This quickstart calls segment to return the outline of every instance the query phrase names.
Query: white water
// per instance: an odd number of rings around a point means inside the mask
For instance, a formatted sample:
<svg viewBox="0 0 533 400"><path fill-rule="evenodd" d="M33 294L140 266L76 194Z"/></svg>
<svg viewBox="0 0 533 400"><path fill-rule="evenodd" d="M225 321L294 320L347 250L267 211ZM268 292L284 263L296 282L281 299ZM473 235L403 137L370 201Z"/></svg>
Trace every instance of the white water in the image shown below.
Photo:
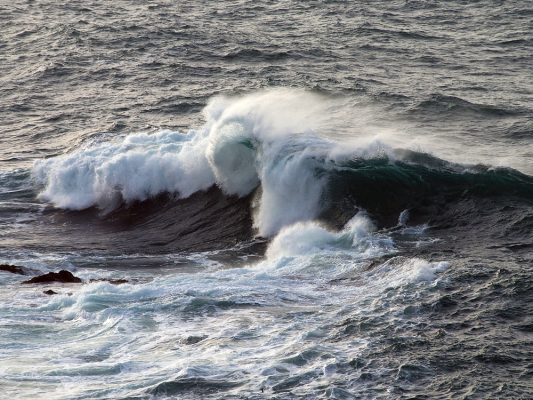
<svg viewBox="0 0 533 400"><path fill-rule="evenodd" d="M213 263L207 254L193 254L187 272L178 268L160 271L154 276L153 270L127 270L130 283L118 286L100 282L77 285L20 286L21 276L1 274L0 308L3 324L0 374L7 383L5 394L10 396L41 397L43 389L51 398L96 398L137 396L147 398L169 383L196 381L200 391L203 380L211 384L237 383L238 387L225 391L227 395L252 395L262 391L268 396L296 379L293 393L322 393L325 386L334 391L337 380L343 380L342 367L371 348L374 338L361 334L341 341L344 320L374 320L399 328L402 324L402 310L416 301L423 301L439 283L441 273L448 264L396 256L369 269L369 263L377 257L395 254L393 238L375 230L368 217L357 215L338 233L313 222L297 223L284 228L274 238L263 261L238 268ZM121 278L126 271L80 267L74 273L86 280L104 276ZM58 256L47 261L73 270L75 264ZM44 257L35 257L36 262L24 265L45 271ZM41 291L50 287L60 293L50 297L44 296ZM20 260L0 260L20 264Z"/></svg>

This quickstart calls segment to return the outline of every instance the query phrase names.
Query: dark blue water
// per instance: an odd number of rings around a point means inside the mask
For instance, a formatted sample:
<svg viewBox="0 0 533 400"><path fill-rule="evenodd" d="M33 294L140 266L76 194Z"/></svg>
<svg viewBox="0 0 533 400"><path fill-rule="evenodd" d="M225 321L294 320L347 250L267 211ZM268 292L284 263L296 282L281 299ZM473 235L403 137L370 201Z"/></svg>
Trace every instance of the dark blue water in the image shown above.
<svg viewBox="0 0 533 400"><path fill-rule="evenodd" d="M533 8L530 1L431 2L419 1L208 2L72 1L65 4L48 1L0 3L0 263L20 266L26 276L0 270L0 386L5 397L54 399L163 398L345 399L356 398L530 398L533 394L532 376L533 148ZM23 284L33 276L63 269L74 272L84 283Z"/></svg>

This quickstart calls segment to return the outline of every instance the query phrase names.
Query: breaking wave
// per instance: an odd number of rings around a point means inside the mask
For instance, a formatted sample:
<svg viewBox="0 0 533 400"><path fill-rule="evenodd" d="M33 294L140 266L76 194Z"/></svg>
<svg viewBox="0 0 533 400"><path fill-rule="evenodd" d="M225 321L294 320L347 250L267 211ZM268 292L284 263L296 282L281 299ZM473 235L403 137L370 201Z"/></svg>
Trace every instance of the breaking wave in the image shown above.
<svg viewBox="0 0 533 400"><path fill-rule="evenodd" d="M312 220L320 216L343 213L342 224L354 215L357 205L376 215L388 214L396 216L401 210L411 207L419 200L437 193L472 194L485 195L507 193L533 198L533 178L511 169L486 167L482 165L465 166L444 161L425 153L398 148L363 124L353 128L359 130L350 141L335 136L339 105L336 101L303 91L279 89L256 93L241 97L217 97L208 104L204 111L206 122L202 128L184 133L168 131L132 134L107 141L89 142L73 152L35 162L32 176L40 188L40 198L60 208L79 210L95 206L109 212L124 203L128 204L153 198L163 193L175 194L177 198L187 198L194 193L205 191L215 185L229 196L244 197L254 193L253 210L253 224L260 236L272 236L285 227L298 222Z"/></svg>

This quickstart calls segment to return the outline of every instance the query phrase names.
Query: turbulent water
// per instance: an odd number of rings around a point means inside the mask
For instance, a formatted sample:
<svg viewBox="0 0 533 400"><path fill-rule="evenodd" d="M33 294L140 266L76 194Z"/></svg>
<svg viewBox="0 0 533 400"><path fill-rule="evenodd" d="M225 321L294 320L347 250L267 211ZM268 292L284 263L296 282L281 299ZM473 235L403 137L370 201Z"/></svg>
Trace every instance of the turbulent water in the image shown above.
<svg viewBox="0 0 533 400"><path fill-rule="evenodd" d="M273 2L69 1L0 2L0 264L21 266L27 276L0 271L0 391L7 398L58 399L316 399L531 398L533 394L533 50L532 6L529 1L477 1ZM22 284L32 276L65 269L82 279L83 283Z"/></svg>

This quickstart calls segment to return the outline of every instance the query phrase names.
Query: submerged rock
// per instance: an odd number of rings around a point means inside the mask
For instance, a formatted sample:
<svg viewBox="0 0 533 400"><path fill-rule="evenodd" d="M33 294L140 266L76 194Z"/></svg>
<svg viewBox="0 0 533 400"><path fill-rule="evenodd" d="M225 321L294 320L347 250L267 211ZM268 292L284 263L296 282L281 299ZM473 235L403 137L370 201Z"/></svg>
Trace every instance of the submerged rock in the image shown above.
<svg viewBox="0 0 533 400"><path fill-rule="evenodd" d="M82 281L81 279L75 276L71 272L64 270L57 272L51 272L43 275L37 276L28 280L21 282L24 283L47 283L51 282L74 283L81 283Z"/></svg>
<svg viewBox="0 0 533 400"><path fill-rule="evenodd" d="M42 292L47 295L54 295L59 293L54 291L50 289Z"/></svg>
<svg viewBox="0 0 533 400"><path fill-rule="evenodd" d="M207 338L209 336L205 335L202 335L198 336L188 336L188 337L184 339L183 343L189 345L195 344Z"/></svg>
<svg viewBox="0 0 533 400"><path fill-rule="evenodd" d="M129 281L125 279L108 279L103 278L99 279L90 279L89 281L90 283L99 282L107 282L114 285L118 285L128 283Z"/></svg>
<svg viewBox="0 0 533 400"><path fill-rule="evenodd" d="M6 264L1 264L0 267L0 271L10 272L10 273L22 275L26 275L26 273L23 268L18 266Z"/></svg>

